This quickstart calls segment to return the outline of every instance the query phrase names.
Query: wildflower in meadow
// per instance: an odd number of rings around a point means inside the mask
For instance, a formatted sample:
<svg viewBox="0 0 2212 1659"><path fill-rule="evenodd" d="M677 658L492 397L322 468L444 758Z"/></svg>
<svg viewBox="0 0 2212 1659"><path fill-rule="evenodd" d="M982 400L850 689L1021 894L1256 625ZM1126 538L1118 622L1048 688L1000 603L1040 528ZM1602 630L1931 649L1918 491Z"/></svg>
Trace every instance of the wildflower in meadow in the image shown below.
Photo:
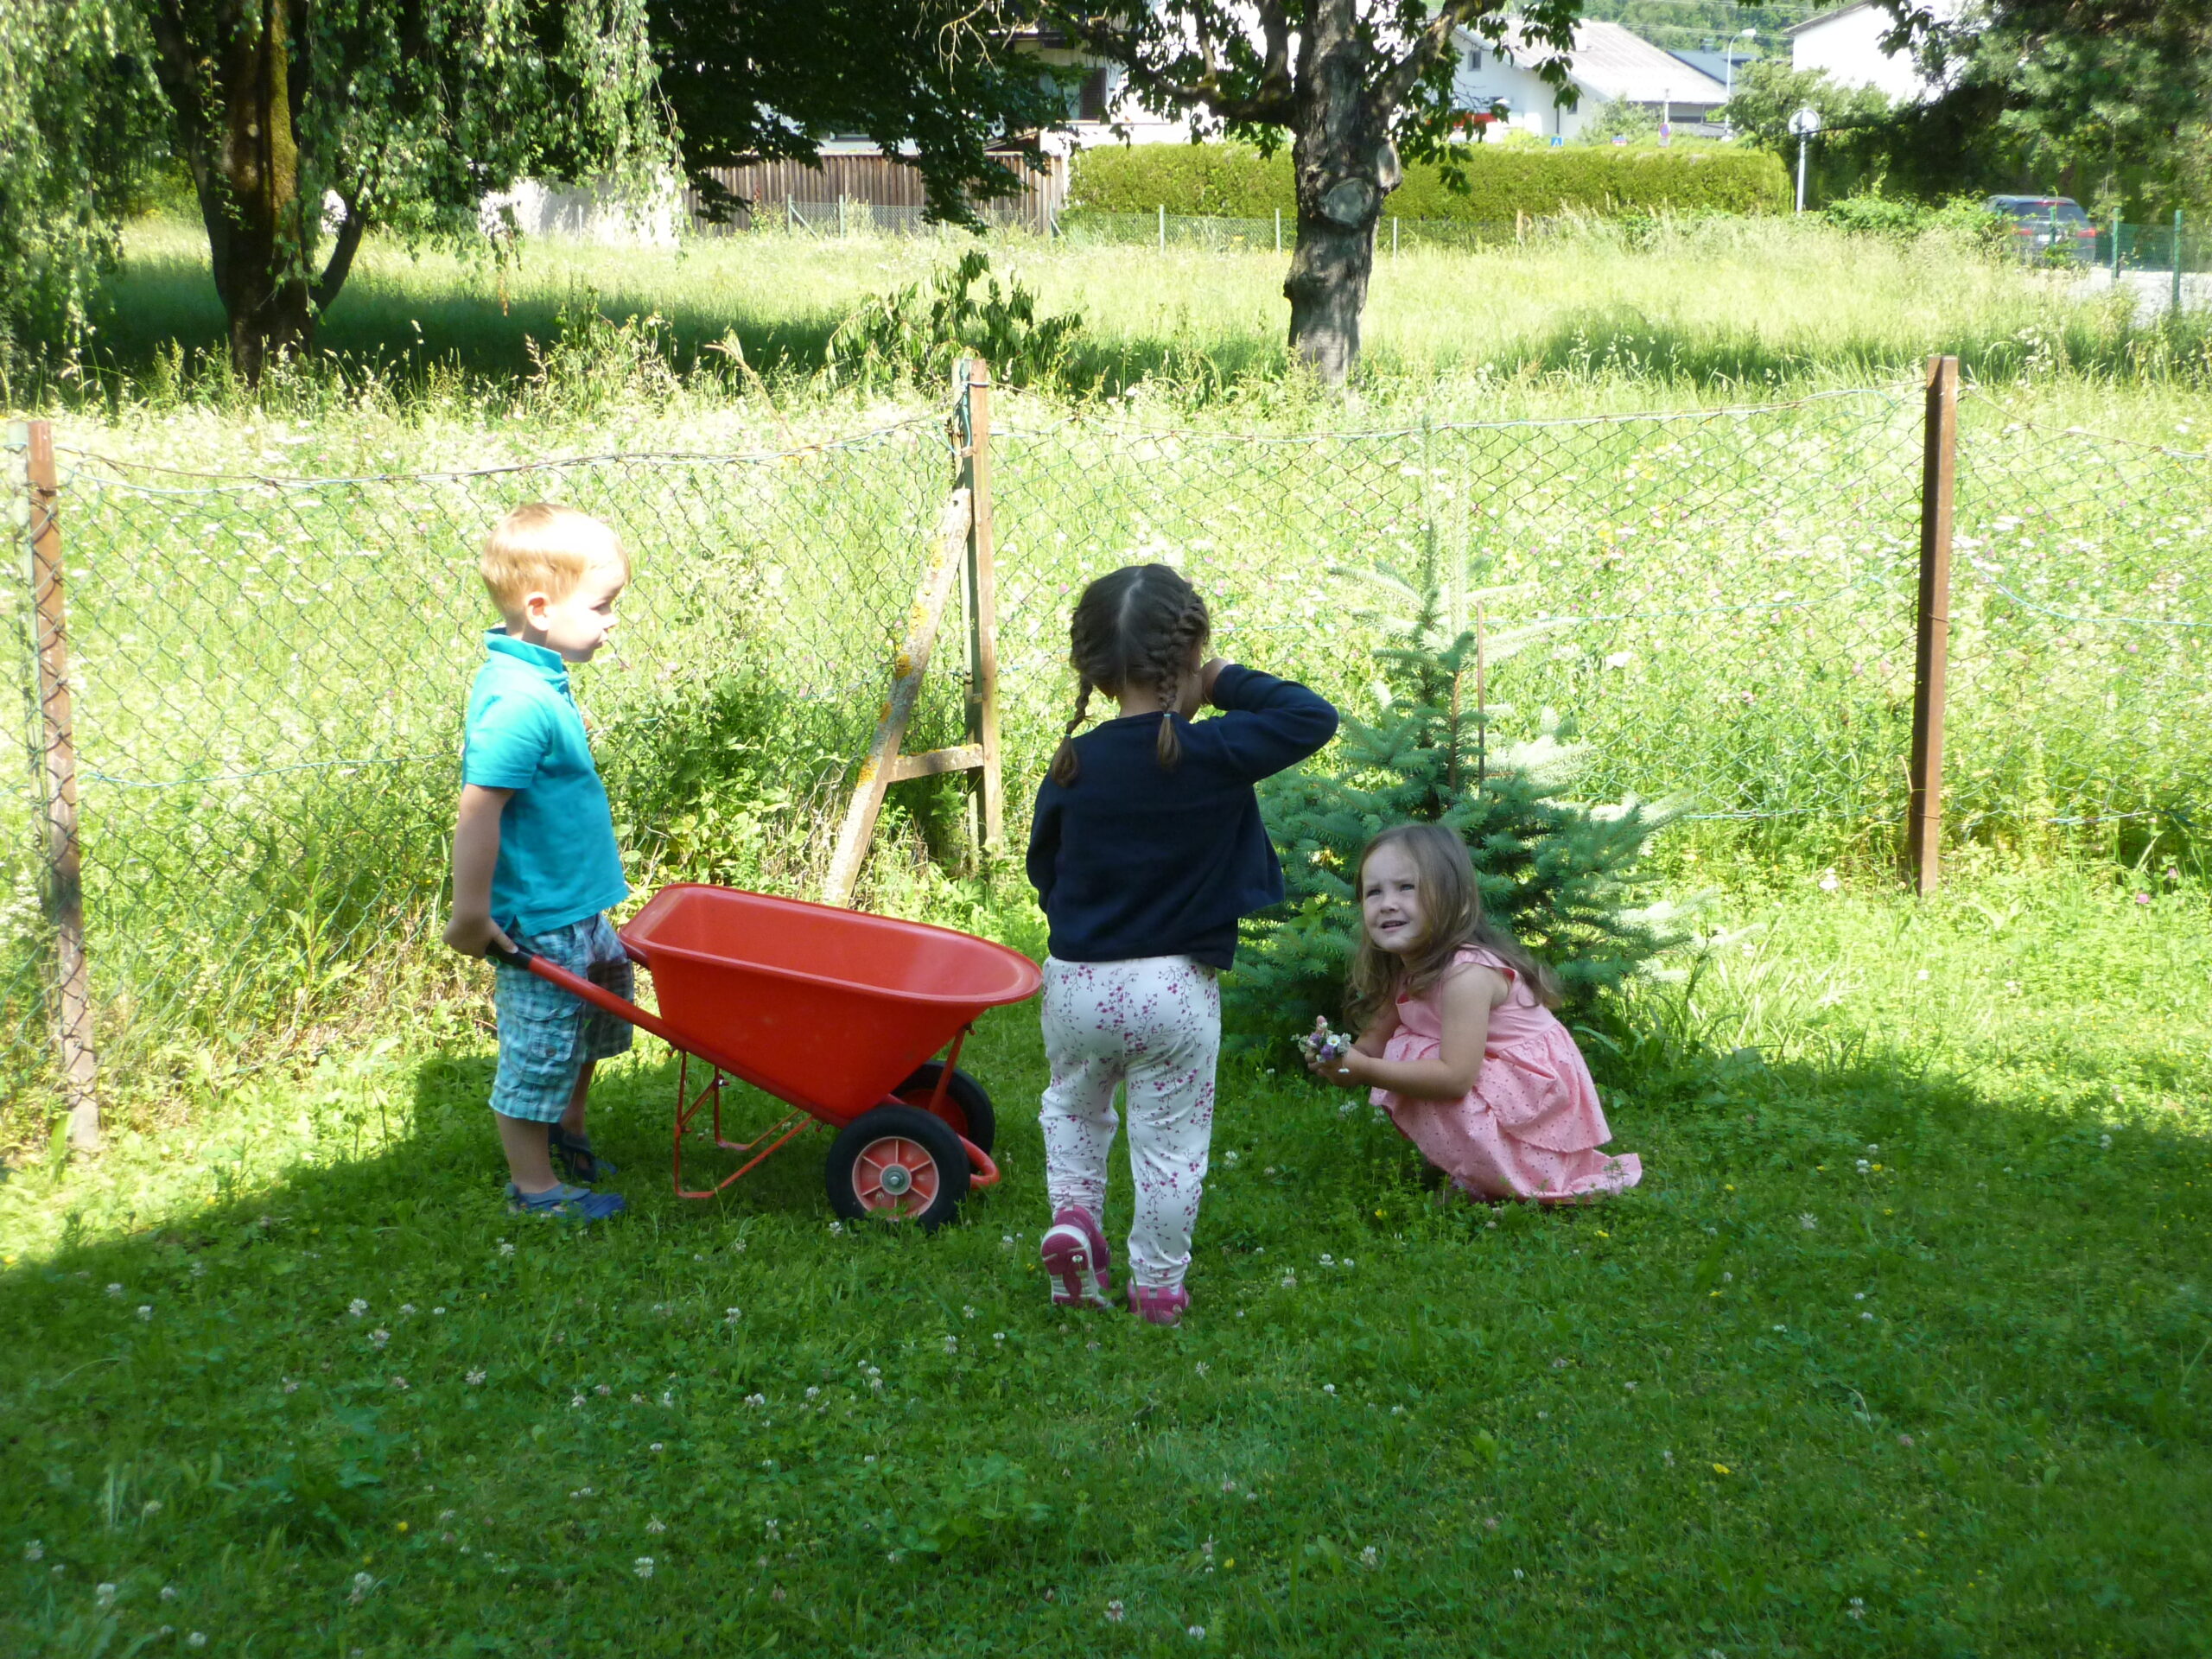
<svg viewBox="0 0 2212 1659"><path fill-rule="evenodd" d="M105 1608L113 1605L117 1592L117 1586L111 1582L102 1582L95 1587L95 1600L98 1606Z"/></svg>
<svg viewBox="0 0 2212 1659"><path fill-rule="evenodd" d="M1223 1155L1224 1165L1228 1166L1233 1167L1239 1162L1239 1153L1234 1149L1230 1149L1224 1152Z"/></svg>
<svg viewBox="0 0 2212 1659"><path fill-rule="evenodd" d="M1322 1393L1333 1396L1336 1393L1336 1386L1332 1383L1325 1383L1322 1387Z"/></svg>
<svg viewBox="0 0 2212 1659"><path fill-rule="evenodd" d="M1121 1623L1124 1618L1125 1611L1123 1603L1119 1599L1109 1600L1105 1610L1106 1617L1110 1622Z"/></svg>
<svg viewBox="0 0 2212 1659"><path fill-rule="evenodd" d="M154 1310L151 1305L141 1305L136 1309L137 1317L142 1321L150 1321Z"/></svg>
<svg viewBox="0 0 2212 1659"><path fill-rule="evenodd" d="M106 1294L112 1299L120 1299L124 1294L124 1286L118 1282L111 1282L106 1287Z"/></svg>
<svg viewBox="0 0 2212 1659"><path fill-rule="evenodd" d="M1363 1549L1359 1559L1363 1567L1371 1569L1379 1567L1379 1552L1376 1547L1370 1544Z"/></svg>
<svg viewBox="0 0 2212 1659"><path fill-rule="evenodd" d="M466 1375L467 1385L473 1387L480 1386L486 1381L486 1372L482 1370L471 1370Z"/></svg>
<svg viewBox="0 0 2212 1659"><path fill-rule="evenodd" d="M286 1376L282 1379L282 1393L288 1395L296 1392L300 1385L296 1380Z"/></svg>
<svg viewBox="0 0 2212 1659"><path fill-rule="evenodd" d="M1854 1597L1850 1599L1847 1610L1847 1615L1855 1620L1864 1619L1866 1609L1863 1599Z"/></svg>
<svg viewBox="0 0 2212 1659"><path fill-rule="evenodd" d="M411 1303L403 1303L397 1310L402 1316L411 1316L417 1311Z"/></svg>
<svg viewBox="0 0 2212 1659"><path fill-rule="evenodd" d="M742 1316L740 1307L732 1306L725 1309L725 1323L734 1324L739 1322Z"/></svg>
<svg viewBox="0 0 2212 1659"><path fill-rule="evenodd" d="M1817 1217L1810 1212L1799 1214L1798 1221L1802 1230L1809 1231L1817 1230Z"/></svg>
<svg viewBox="0 0 2212 1659"><path fill-rule="evenodd" d="M502 1240L499 1242L498 1253L501 1257L512 1257L515 1253L515 1247L512 1242Z"/></svg>
<svg viewBox="0 0 2212 1659"><path fill-rule="evenodd" d="M369 1338L373 1346L380 1349L386 1345L390 1338L390 1332L386 1330L379 1328L371 1332Z"/></svg>
<svg viewBox="0 0 2212 1659"><path fill-rule="evenodd" d="M207 1645L207 1638L204 1632L195 1630L188 1633L187 1638L188 1645L195 1649L203 1648Z"/></svg>
<svg viewBox="0 0 2212 1659"><path fill-rule="evenodd" d="M365 1299L355 1298L349 1302L346 1311L349 1317L358 1319L363 1317L368 1310L369 1305Z"/></svg>
<svg viewBox="0 0 2212 1659"><path fill-rule="evenodd" d="M745 1396L744 1402L747 1406L758 1408L766 1406L766 1395L757 1392Z"/></svg>
<svg viewBox="0 0 2212 1659"><path fill-rule="evenodd" d="M1297 1288L1297 1280L1294 1271L1285 1272L1281 1282L1281 1287L1287 1290Z"/></svg>
<svg viewBox="0 0 2212 1659"><path fill-rule="evenodd" d="M29 1541L24 1547L23 1558L26 1561L35 1563L43 1559L44 1551L41 1541L35 1538Z"/></svg>
<svg viewBox="0 0 2212 1659"><path fill-rule="evenodd" d="M649 1443L648 1451L653 1453L661 1453L664 1449L664 1443L658 1442Z"/></svg>
<svg viewBox="0 0 2212 1659"><path fill-rule="evenodd" d="M666 1531L665 1523L657 1517L649 1518L645 1529L649 1534L658 1535Z"/></svg>
<svg viewBox="0 0 2212 1659"><path fill-rule="evenodd" d="M357 1572L353 1576L348 1599L349 1602L357 1605L363 1601L374 1586L374 1580L368 1572Z"/></svg>
<svg viewBox="0 0 2212 1659"><path fill-rule="evenodd" d="M639 1556L633 1563L633 1570L640 1580L650 1580L653 1575L655 1566L654 1558L648 1556Z"/></svg>
<svg viewBox="0 0 2212 1659"><path fill-rule="evenodd" d="M957 1337L948 1334L944 1339L944 1351L949 1355L957 1354L958 1342Z"/></svg>
<svg viewBox="0 0 2212 1659"><path fill-rule="evenodd" d="M612 1390L610 1385L603 1382L595 1386L594 1391L597 1395L603 1397L611 1395Z"/></svg>
<svg viewBox="0 0 2212 1659"><path fill-rule="evenodd" d="M1205 1626L1194 1624L1187 1628L1186 1634L1193 1641L1203 1641L1206 1634Z"/></svg>
<svg viewBox="0 0 2212 1659"><path fill-rule="evenodd" d="M179 1592L174 1585L163 1585L159 1592L159 1599L164 1602L175 1601L178 1597Z"/></svg>
<svg viewBox="0 0 2212 1659"><path fill-rule="evenodd" d="M580 1392L574 1395L570 1402L571 1409L578 1409L583 1408L587 1402L586 1396Z"/></svg>

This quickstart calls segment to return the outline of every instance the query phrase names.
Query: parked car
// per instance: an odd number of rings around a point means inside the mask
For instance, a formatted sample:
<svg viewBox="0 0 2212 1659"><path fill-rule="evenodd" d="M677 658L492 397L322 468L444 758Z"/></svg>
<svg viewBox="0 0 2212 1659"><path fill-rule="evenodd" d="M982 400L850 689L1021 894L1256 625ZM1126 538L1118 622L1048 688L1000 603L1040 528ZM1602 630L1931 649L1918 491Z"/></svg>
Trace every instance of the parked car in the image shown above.
<svg viewBox="0 0 2212 1659"><path fill-rule="evenodd" d="M2063 197L2004 194L1989 197L1985 205L1988 210L2012 220L2012 246L2022 259L2037 262L2069 262L2082 265L2095 262L2097 232L2084 210L2074 200Z"/></svg>

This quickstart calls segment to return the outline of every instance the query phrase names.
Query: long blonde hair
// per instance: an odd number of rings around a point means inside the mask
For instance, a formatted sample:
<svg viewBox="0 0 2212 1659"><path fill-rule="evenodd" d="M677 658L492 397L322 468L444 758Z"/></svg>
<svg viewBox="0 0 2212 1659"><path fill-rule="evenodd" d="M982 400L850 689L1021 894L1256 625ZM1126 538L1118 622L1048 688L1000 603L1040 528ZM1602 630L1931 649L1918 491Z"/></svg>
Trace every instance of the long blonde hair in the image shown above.
<svg viewBox="0 0 2212 1659"><path fill-rule="evenodd" d="M1550 1008L1560 1005L1563 991L1555 974L1507 931L1489 923L1483 913L1479 887L1465 845L1456 832L1437 823L1395 825L1376 835L1363 849L1357 864L1353 894L1355 906L1362 904L1366 864L1380 849L1394 845L1403 847L1415 868L1423 925L1422 935L1405 953L1387 952L1373 944L1362 923L1347 988L1347 1013L1361 1027L1377 1009L1401 992L1419 997L1433 990L1462 947L1474 945L1493 953L1520 976L1539 1002Z"/></svg>

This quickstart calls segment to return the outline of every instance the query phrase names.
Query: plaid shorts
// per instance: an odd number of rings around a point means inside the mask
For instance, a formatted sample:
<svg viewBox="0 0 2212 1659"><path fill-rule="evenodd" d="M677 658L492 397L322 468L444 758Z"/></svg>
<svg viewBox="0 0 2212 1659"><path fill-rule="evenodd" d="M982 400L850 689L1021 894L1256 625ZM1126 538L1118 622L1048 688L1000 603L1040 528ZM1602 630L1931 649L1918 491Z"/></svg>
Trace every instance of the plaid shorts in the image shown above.
<svg viewBox="0 0 2212 1659"><path fill-rule="evenodd" d="M567 1109L582 1065L625 1052L632 1046L632 1026L527 971L495 962L494 997L500 1049L491 1106L499 1115L532 1122L556 1122ZM563 927L530 936L512 935L516 944L626 999L634 997L633 967L604 914Z"/></svg>

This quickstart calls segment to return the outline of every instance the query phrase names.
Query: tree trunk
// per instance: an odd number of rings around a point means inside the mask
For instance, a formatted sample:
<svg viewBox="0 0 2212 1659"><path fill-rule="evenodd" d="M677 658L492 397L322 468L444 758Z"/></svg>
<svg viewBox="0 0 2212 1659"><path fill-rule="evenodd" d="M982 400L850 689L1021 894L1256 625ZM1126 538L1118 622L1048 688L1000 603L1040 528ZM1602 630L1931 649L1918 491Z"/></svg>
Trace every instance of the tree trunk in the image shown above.
<svg viewBox="0 0 2212 1659"><path fill-rule="evenodd" d="M228 320L232 365L249 385L257 385L271 359L312 345L317 301L329 297L308 279L321 228L321 201L303 200L296 125L302 76L293 73L294 22L289 0L251 0L214 9L213 41L195 39L201 10L180 0L162 0L154 21L160 79L178 112L210 245L213 275ZM340 243L349 257L359 231Z"/></svg>
<svg viewBox="0 0 2212 1659"><path fill-rule="evenodd" d="M1375 232L1384 198L1401 181L1398 157L1388 133L1389 111L1379 107L1366 81L1370 49L1358 35L1356 0L1316 0L1300 40L1294 122L1293 165L1297 207L1297 240L1283 292L1292 306L1289 340L1293 352L1331 385L1341 385L1357 363L1360 348L1359 326L1372 267Z"/></svg>

